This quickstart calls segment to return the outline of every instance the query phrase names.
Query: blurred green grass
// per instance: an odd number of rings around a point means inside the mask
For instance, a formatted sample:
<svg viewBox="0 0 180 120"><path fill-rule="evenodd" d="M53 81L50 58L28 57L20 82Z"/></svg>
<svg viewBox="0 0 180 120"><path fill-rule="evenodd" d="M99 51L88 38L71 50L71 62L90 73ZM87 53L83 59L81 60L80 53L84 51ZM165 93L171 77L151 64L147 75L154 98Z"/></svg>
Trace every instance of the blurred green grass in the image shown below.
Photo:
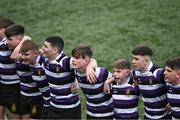
<svg viewBox="0 0 180 120"><path fill-rule="evenodd" d="M125 58L131 61L131 50L135 47L141 45L146 45L151 47L154 52L154 62L163 67L164 62L169 58L173 58L180 55L180 7L180 0L108 0L40 0L10 0L12 1L4 0L0 0L0 15L4 15L8 16L20 24L24 25L26 28L26 34L30 35L41 46L46 37L53 35L59 35L63 37L65 42L65 48L64 50L67 55L71 55L71 51L74 46L81 44L88 44L94 51L94 57L97 59L99 66L106 66L110 71L112 70L111 66L114 61L120 58ZM139 104L140 111L142 111L142 104ZM84 111L82 117L85 118ZM81 98L84 103L84 97ZM82 108L85 109L84 104Z"/></svg>

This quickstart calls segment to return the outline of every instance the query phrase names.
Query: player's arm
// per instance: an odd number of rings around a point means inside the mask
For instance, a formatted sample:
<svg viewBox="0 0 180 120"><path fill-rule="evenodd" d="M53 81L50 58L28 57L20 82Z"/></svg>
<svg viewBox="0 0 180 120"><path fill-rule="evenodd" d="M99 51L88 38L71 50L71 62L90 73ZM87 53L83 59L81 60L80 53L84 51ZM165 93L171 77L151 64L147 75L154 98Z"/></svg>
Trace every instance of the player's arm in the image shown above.
<svg viewBox="0 0 180 120"><path fill-rule="evenodd" d="M90 62L89 63L86 68L86 70L87 80L91 83L95 83L97 80L95 73L95 69L97 66L97 61L96 60L91 58Z"/></svg>
<svg viewBox="0 0 180 120"><path fill-rule="evenodd" d="M72 94L76 94L78 92L78 88L79 88L77 80L76 80L72 83L71 84L71 92Z"/></svg>
<svg viewBox="0 0 180 120"><path fill-rule="evenodd" d="M114 77L110 77L112 78L108 78L104 83L103 89L104 93L109 94L110 94L110 84L114 81Z"/></svg>

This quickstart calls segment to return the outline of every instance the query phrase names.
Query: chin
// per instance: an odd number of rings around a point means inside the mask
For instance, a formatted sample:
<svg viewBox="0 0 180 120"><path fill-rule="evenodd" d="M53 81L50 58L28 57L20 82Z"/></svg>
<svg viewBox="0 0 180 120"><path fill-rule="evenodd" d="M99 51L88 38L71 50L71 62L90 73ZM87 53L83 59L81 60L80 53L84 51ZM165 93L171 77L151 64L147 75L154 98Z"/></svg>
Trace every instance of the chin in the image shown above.
<svg viewBox="0 0 180 120"><path fill-rule="evenodd" d="M169 83L171 82L167 79L165 79L166 84L167 83Z"/></svg>

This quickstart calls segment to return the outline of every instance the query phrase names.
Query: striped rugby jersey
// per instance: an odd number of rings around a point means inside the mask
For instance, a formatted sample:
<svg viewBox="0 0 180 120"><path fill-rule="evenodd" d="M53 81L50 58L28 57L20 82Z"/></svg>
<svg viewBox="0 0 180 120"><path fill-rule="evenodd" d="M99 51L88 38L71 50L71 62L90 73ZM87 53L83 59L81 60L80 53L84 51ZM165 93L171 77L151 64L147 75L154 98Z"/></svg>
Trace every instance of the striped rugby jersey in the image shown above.
<svg viewBox="0 0 180 120"><path fill-rule="evenodd" d="M176 85L174 86L168 83L167 84L167 88L168 92L167 95L169 104L170 103L172 115L173 120L177 120L180 119L180 84L178 85Z"/></svg>
<svg viewBox="0 0 180 120"><path fill-rule="evenodd" d="M25 96L37 96L41 95L41 93L38 88L36 82L34 82L34 80L32 78L32 72L30 66L27 64L25 64L19 61L16 61L16 65L17 73L19 77L20 81L21 94Z"/></svg>
<svg viewBox="0 0 180 120"><path fill-rule="evenodd" d="M106 79L110 78L113 75L107 71L108 70L103 67L99 67L95 69L95 74L97 78L97 82L94 84L90 84L87 79L86 74L87 73L79 73L76 69L75 71L76 77L78 81L79 86L82 90L86 98L87 114L94 117L105 117L112 116L114 114L113 111L112 96L109 94L105 94L103 91L103 85Z"/></svg>
<svg viewBox="0 0 180 120"><path fill-rule="evenodd" d="M167 101L167 92L162 69L158 69L158 67L151 62L148 68L148 71L144 73L140 73L139 71L133 71L132 78L133 76L133 79L137 80L141 96L144 103L145 116L151 119L159 119L163 117L168 114L167 109L166 111L166 106L168 102Z"/></svg>
<svg viewBox="0 0 180 120"><path fill-rule="evenodd" d="M32 73L32 77L35 82L36 82L37 86L42 94L43 98L44 107L48 107L49 106L50 98L50 88L48 82L46 78L44 67L45 58L44 57L39 55L37 58L36 63L37 64L31 65Z"/></svg>
<svg viewBox="0 0 180 120"><path fill-rule="evenodd" d="M12 51L9 50L7 44L7 40L8 39L4 38L0 41L0 68L1 82L4 84L13 84L20 83L19 79L16 73L16 69L15 62L10 59L10 54L11 56Z"/></svg>
<svg viewBox="0 0 180 120"><path fill-rule="evenodd" d="M45 65L44 63L45 69L45 71L50 88L50 94L51 98L50 102L50 106L57 108L65 109L74 108L80 105L80 102L78 94L72 94L71 91L71 85L75 80L75 76L74 72L70 67L70 57L65 56L62 51L62 53L54 60L50 61L51 60L46 60Z"/></svg>
<svg viewBox="0 0 180 120"><path fill-rule="evenodd" d="M113 100L114 112L115 119L137 119L139 118L138 109L139 93L139 89L137 85L133 85L128 82L132 80L131 78L128 78L126 82L127 83L121 84L119 85L118 83L114 82L111 84L111 91Z"/></svg>

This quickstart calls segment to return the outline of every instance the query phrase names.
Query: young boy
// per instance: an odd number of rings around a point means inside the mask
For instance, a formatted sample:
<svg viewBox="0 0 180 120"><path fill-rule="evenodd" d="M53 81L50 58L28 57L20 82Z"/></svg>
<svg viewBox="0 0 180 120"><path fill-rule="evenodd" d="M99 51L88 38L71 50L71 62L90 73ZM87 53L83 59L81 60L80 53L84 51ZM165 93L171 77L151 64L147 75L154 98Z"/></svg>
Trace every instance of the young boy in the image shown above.
<svg viewBox="0 0 180 120"><path fill-rule="evenodd" d="M36 82L37 86L42 94L43 96L43 106L44 106L42 110L41 117L39 118L43 119L47 119L49 103L50 99L50 88L48 83L46 79L45 71L44 70L44 66L45 58L39 54L39 52L38 45L34 42L31 40L27 40L23 42L20 49L21 56L23 63L28 64L30 65L32 73L32 77L35 82Z"/></svg>
<svg viewBox="0 0 180 120"><path fill-rule="evenodd" d="M169 60L167 61L165 65L166 65L164 73L165 77L165 80L167 84L168 93L167 94L168 100L170 104L171 107L172 117L173 120L178 119L180 119L180 58L174 58L176 59Z"/></svg>
<svg viewBox="0 0 180 120"><path fill-rule="evenodd" d="M158 68L154 63L153 65L151 58L153 53L151 48L150 48L146 46L139 46L141 47L137 47L132 50L132 55L133 59L132 60L133 72L132 76L138 83L139 88L144 104L145 113L144 118L147 119L167 119L170 117L166 114L168 114L166 107L167 103L167 99L166 92L167 94L165 83L163 76L163 70Z"/></svg>
<svg viewBox="0 0 180 120"><path fill-rule="evenodd" d="M18 77L16 74L16 70L14 61L10 60L10 56L12 52L12 51L8 49L7 42L7 40L4 33L6 28L14 24L14 22L7 17L3 16L1 16L0 19L0 67L1 85L1 93L0 91L1 96L0 101L0 119L4 119L5 108L6 106L11 113L12 113L11 118L14 119L20 119L20 82Z"/></svg>
<svg viewBox="0 0 180 120"><path fill-rule="evenodd" d="M5 30L5 34L8 40L7 41L7 42L9 49L13 50L13 53L11 54L11 58L15 60L16 60L16 67L17 73L19 77L20 81L21 95L21 109L22 119L28 119L33 118L31 119L36 119L40 118L40 115L42 107L42 98L41 93L38 88L36 83L33 81L32 76L31 70L29 66L29 65L22 63L23 62L19 60L19 50L21 46L21 45L27 38L24 34L24 27L20 25L16 25L16 24L9 27Z"/></svg>
<svg viewBox="0 0 180 120"><path fill-rule="evenodd" d="M113 77L107 80L106 81L104 85L105 88L107 84L108 86L112 81L111 88L111 92L113 100L114 111L114 115L115 119L139 119L138 110L139 92L138 87L136 84L132 84L129 82L133 81L131 77L130 78L131 72L131 63L124 59L118 59L113 65Z"/></svg>
<svg viewBox="0 0 180 120"><path fill-rule="evenodd" d="M110 77L111 77L111 73L110 73L103 67L101 67L95 68L95 73L97 80L97 82L93 84L92 84L87 80L86 73L86 68L89 63L93 53L92 52L90 48L91 47L83 46L78 46L80 47L75 47L72 51L72 63L73 67L75 70L76 77L78 81L79 85L83 92L86 98L87 112L87 119L112 119L113 117L113 113L112 96L107 94L104 94L103 89L103 85L106 79Z"/></svg>

